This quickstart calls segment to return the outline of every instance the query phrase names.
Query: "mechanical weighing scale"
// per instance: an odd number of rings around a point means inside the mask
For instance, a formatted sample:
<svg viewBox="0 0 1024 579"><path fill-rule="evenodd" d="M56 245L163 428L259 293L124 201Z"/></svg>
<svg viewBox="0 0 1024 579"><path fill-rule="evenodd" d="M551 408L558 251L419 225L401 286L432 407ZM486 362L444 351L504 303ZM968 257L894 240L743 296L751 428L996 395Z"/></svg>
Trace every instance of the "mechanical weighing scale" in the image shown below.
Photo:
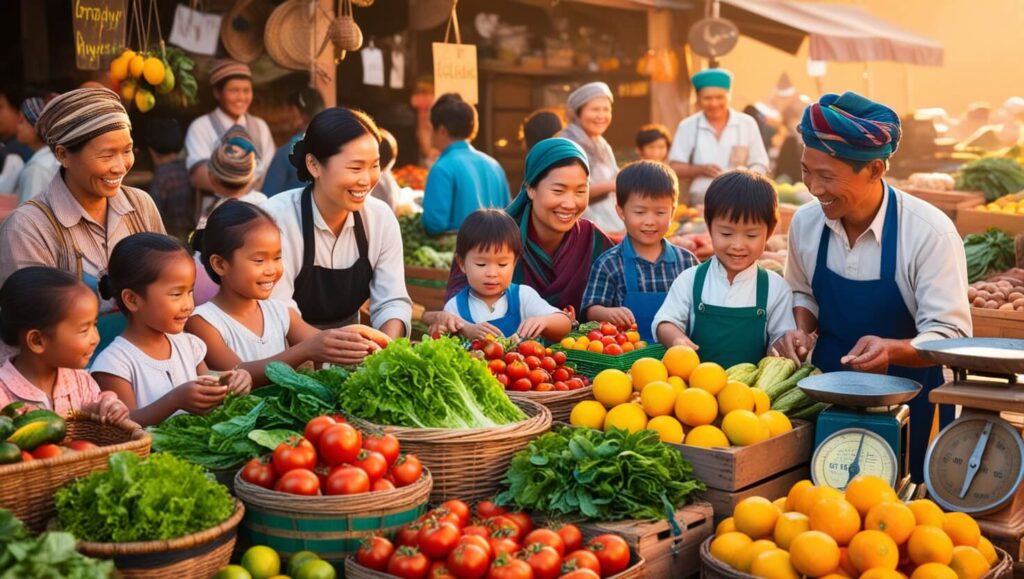
<svg viewBox="0 0 1024 579"><path fill-rule="evenodd" d="M996 338L965 338L923 342L914 346L923 358L951 367L955 379L930 392L929 400L934 403L962 405L960 417L944 428L930 444L926 457L925 478L930 498L947 510L964 512L997 523L1019 522L1024 513L1024 493L1020 487L1024 476L1024 439L1015 427L1000 417L1000 411L1024 413L1024 385L1017 382L1024 371L1024 340Z"/></svg>
<svg viewBox="0 0 1024 579"><path fill-rule="evenodd" d="M919 393L922 386L913 380L889 376L855 372L840 371L808 377L798 382L798 387L812 399L834 405L820 413L816 420L815 449L811 464L813 484L829 486L841 490L858 474L869 474L881 477L899 491L909 482L909 409L905 403Z"/></svg>

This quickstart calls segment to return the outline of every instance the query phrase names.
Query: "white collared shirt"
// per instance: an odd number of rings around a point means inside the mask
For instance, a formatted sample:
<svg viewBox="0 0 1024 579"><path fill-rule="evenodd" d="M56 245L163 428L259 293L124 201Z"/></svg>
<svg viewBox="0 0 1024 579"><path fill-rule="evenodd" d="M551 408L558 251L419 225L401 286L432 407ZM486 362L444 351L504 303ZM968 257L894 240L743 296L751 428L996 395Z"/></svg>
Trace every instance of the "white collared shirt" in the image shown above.
<svg viewBox="0 0 1024 579"><path fill-rule="evenodd" d="M254 175L254 180L259 180L266 174L276 151L272 134L266 122L262 119L251 114L237 119L231 118L218 107L212 112L226 130L237 124L246 128L257 148L257 165ZM185 139L186 165L190 171L196 164L208 160L219 143L221 138L217 133L208 115L202 115L194 120L188 127ZM249 126L250 119L253 126Z"/></svg>
<svg viewBox="0 0 1024 579"><path fill-rule="evenodd" d="M40 193L46 190L54 176L59 172L60 164L48 146L44 146L35 151L18 175L14 193L18 194L20 203L30 200Z"/></svg>
<svg viewBox="0 0 1024 579"><path fill-rule="evenodd" d="M734 146L747 146L747 160L745 166L756 173L766 174L769 167L769 158L756 120L749 115L730 108L728 121L719 139L703 112L699 112L681 121L677 128L669 154L669 162L690 163L694 165L703 165L714 164L726 171L737 167L730 167L730 155ZM702 203L704 195L712 179L707 177L694 177L690 185L691 206Z"/></svg>
<svg viewBox="0 0 1024 579"><path fill-rule="evenodd" d="M519 284L519 301L521 322L531 318L549 315L560 311L542 298L535 289L524 284ZM465 321L472 323L488 322L502 318L508 313L508 295L507 291L494 303L493 307L489 306L471 290L468 299L470 313L473 319ZM458 306L457 297L452 297L445 305L443 311L461 316Z"/></svg>
<svg viewBox="0 0 1024 579"><path fill-rule="evenodd" d="M896 282L907 308L914 317L919 335L928 334L935 338L971 336L973 331L969 304L966 297L968 288L966 259L962 240L951 220L943 212L924 201L896 190L899 237L897 244ZM826 264L830 270L850 280L876 280L880 277L881 243L884 220L890 197L886 194L875 218L869 227L852 245L840 221L826 218L819 203L811 203L800 208L794 216L789 231L789 248L785 276L794 292L794 305L805 308L818 316L818 305L813 293L812 285L822 228L827 226L831 234Z"/></svg>
<svg viewBox="0 0 1024 579"><path fill-rule="evenodd" d="M398 319L405 324L407 334L411 327L412 304L406 288L404 273L403 247L398 221L388 205L374 197L367 197L361 214L368 242L368 258L373 269L373 277L370 283L370 307L371 325L379 329L387 320ZM273 290L272 298L284 301L296 310L301 311L293 298L295 280L303 264L303 239L300 202L303 188L278 193L260 206L274 217L281 231L284 274ZM313 211L315 253L314 264L323 268L344 269L353 266L358 259L359 253L356 240L354 218L350 213L337 238L323 219L314 200Z"/></svg>
<svg viewBox="0 0 1024 579"><path fill-rule="evenodd" d="M715 256L712 261L704 281L701 300L708 305L732 308L755 307L757 298L757 263L752 265L736 275L730 284L727 272ZM695 324L695 309L693 305L693 288L697 270L696 266L683 271L674 281L662 306L656 314L652 324L652 333L657 337L657 327L664 322L671 323L688 335L692 335ZM793 294L783 277L767 270L768 280L767 311L767 323L766 328L769 347L789 331L796 328L793 312Z"/></svg>

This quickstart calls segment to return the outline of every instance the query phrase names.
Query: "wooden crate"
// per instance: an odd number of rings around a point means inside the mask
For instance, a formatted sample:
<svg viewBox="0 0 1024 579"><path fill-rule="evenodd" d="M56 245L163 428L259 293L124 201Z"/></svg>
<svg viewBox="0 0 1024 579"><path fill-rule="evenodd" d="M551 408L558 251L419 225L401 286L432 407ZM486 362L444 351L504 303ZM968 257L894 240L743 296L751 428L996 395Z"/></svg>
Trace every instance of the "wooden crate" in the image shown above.
<svg viewBox="0 0 1024 579"><path fill-rule="evenodd" d="M812 423L794 419L792 431L751 446L709 449L687 445L673 445L693 466L695 478L705 483L708 488L731 492L748 488L780 473L809 462L813 451L814 427Z"/></svg>
<svg viewBox="0 0 1024 579"><path fill-rule="evenodd" d="M779 220L774 233L782 235L787 234L793 217L799 206L785 203L779 203Z"/></svg>
<svg viewBox="0 0 1024 579"><path fill-rule="evenodd" d="M976 518L983 535L991 541L995 547L1005 550L1011 555L1015 562L1024 561L1024 517L1018 517L1014 520L1007 522L996 522L980 518Z"/></svg>
<svg viewBox="0 0 1024 579"><path fill-rule="evenodd" d="M441 311L445 304L445 295L449 274L449 270L428 268L405 265L405 281L410 298L414 303L421 304L428 311Z"/></svg>
<svg viewBox="0 0 1024 579"><path fill-rule="evenodd" d="M696 576L700 569L700 544L713 534L712 507L706 502L697 502L675 512L675 519L682 534L674 535L671 525L666 521L641 521L633 520L609 522L582 523L578 525L584 535L612 533L622 536L636 553L645 560L643 576L648 579L677 578Z"/></svg>
<svg viewBox="0 0 1024 579"><path fill-rule="evenodd" d="M973 336L978 337L995 337L1024 339L1024 312L999 310L972 307L971 311L973 326Z"/></svg>
<svg viewBox="0 0 1024 579"><path fill-rule="evenodd" d="M959 233L963 236L973 233L983 233L990 228L996 228L1004 231L1012 236L1024 232L1024 215L1017 215L986 211L981 211L977 209L965 209L958 211L955 223Z"/></svg>
<svg viewBox="0 0 1024 579"><path fill-rule="evenodd" d="M960 211L970 209L981 205L986 201L983 192L927 189L916 187L907 186L899 188L904 192L928 202L944 212L955 222Z"/></svg>
<svg viewBox="0 0 1024 579"><path fill-rule="evenodd" d="M810 473L809 464L803 464L776 476L768 480L739 491L731 492L710 488L700 494L701 499L708 502L712 505L714 513L714 525L731 516L736 506L740 501L749 497L759 496L771 500L786 496L791 487L797 482L804 479L810 479Z"/></svg>

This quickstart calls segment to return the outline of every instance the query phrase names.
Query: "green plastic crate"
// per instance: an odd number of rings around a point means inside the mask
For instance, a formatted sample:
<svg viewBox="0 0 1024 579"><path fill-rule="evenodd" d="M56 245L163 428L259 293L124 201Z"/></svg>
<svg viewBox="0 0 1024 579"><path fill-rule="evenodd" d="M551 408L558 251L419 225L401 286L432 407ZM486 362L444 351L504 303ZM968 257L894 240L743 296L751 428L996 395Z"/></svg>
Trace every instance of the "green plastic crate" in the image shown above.
<svg viewBox="0 0 1024 579"><path fill-rule="evenodd" d="M641 358L648 357L660 360L667 350L662 344L652 344L642 349L615 356L581 350L565 349L567 360L575 364L577 372L586 376L592 378L605 369L616 369L627 372L634 363Z"/></svg>

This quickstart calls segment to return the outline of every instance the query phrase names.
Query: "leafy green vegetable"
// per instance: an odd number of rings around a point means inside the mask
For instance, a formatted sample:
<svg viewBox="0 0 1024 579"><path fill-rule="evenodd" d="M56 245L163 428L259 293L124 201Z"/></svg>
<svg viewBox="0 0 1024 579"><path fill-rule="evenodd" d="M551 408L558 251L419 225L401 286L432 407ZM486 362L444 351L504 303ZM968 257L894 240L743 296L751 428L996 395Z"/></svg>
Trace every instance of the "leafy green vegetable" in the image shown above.
<svg viewBox="0 0 1024 579"><path fill-rule="evenodd" d="M455 242L455 235L448 234L435 237L428 235L422 225L420 212L398 218L399 222L406 264L416 266L447 269L451 267Z"/></svg>
<svg viewBox="0 0 1024 579"><path fill-rule="evenodd" d="M353 415L379 424L426 428L477 428L509 424L525 420L525 414L511 402L501 385L489 372L485 363L472 357L462 348L458 339L447 337L434 340L427 338L414 346L406 339L397 340L366 358L361 366L347 381L341 391L339 401L342 408Z"/></svg>
<svg viewBox="0 0 1024 579"><path fill-rule="evenodd" d="M210 528L228 519L234 511L234 501L226 487L216 482L202 468L168 454L156 453L143 462L134 453L118 452L108 458L109 470L94 473L58 490L55 496L58 518L63 529L83 540L102 542L120 542L162 540L180 537Z"/></svg>
<svg viewBox="0 0 1024 579"><path fill-rule="evenodd" d="M964 246L968 271L968 278L969 284L982 279L991 274L1005 271L1013 267L1016 259L1014 239L1003 231L991 227L985 234L970 234L964 238Z"/></svg>
<svg viewBox="0 0 1024 579"><path fill-rule="evenodd" d="M48 532L36 537L32 537L17 518L8 510L0 508L0 579L21 579L30 577L36 579L107 579L114 571L113 561L101 561L81 555L75 549L75 537L67 532Z"/></svg>
<svg viewBox="0 0 1024 579"><path fill-rule="evenodd" d="M693 493L706 487L692 477L692 466L680 456L678 451L661 442L657 433L648 429L632 434L616 428L606 432L592 429L563 427L539 437L514 456L504 482L510 487L497 497L499 503L556 516L583 516L590 519L608 521L627 519L663 519L687 503Z"/></svg>
<svg viewBox="0 0 1024 579"><path fill-rule="evenodd" d="M956 189L968 191L982 191L985 195L985 199L990 202L1010 193L1015 193L1024 189L1024 167L1014 159L991 157L987 157L970 162L961 167L956 182Z"/></svg>

